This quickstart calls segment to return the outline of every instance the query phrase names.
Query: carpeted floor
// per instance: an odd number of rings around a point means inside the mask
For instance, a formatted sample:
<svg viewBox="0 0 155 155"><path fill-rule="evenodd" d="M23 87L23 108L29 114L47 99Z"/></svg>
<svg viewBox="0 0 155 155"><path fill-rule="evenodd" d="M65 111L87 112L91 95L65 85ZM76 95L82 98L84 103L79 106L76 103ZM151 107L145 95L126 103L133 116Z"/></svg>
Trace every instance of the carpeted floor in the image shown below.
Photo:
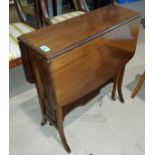
<svg viewBox="0 0 155 155"><path fill-rule="evenodd" d="M109 85L103 89L102 89L100 94L86 105L87 106L80 107L72 111L66 118L64 123L65 129L65 134L72 151L71 155L87 155L91 154L96 155L144 155L145 153L145 103L145 84L142 88L138 95L133 99L130 98L132 92L140 76L143 72L145 67L145 34L144 29L141 28L136 53L133 59L128 63L125 74L123 86L124 97L125 99L125 104L121 104L119 100L113 101L110 98L111 85ZM41 117L40 112L36 90L34 86L26 82L22 68L22 66L10 70L10 155L68 155L63 148L58 134L54 127L48 125L48 124L43 127L40 126Z"/></svg>

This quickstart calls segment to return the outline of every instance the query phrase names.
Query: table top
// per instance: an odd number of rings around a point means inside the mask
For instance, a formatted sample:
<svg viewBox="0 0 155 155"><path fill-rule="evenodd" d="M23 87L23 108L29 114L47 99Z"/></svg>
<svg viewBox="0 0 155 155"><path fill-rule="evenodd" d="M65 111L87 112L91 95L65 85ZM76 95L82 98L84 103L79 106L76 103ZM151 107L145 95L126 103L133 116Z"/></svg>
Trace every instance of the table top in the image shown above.
<svg viewBox="0 0 155 155"><path fill-rule="evenodd" d="M106 6L96 10L90 12L75 18L68 20L64 22L52 25L27 34L20 37L19 36L19 40L26 44L30 47L35 50L36 53L46 60L49 60L75 48L88 42L108 32L113 30L121 25L123 25L135 19L140 17L140 14L134 11L128 10L128 9L117 6L111 4L111 5ZM45 49L45 51L39 47L45 46L50 49ZM47 50L49 52L44 52Z"/></svg>

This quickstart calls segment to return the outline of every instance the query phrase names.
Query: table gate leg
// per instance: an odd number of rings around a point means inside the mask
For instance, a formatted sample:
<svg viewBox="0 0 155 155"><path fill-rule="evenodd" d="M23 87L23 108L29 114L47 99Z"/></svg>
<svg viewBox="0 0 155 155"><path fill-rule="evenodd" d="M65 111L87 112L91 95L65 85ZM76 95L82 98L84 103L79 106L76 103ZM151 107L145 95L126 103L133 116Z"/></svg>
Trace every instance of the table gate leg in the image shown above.
<svg viewBox="0 0 155 155"><path fill-rule="evenodd" d="M70 153L71 151L68 144L67 143L64 133L63 120L62 113L62 109L58 107L57 108L57 127L61 140L64 147L67 152Z"/></svg>
<svg viewBox="0 0 155 155"><path fill-rule="evenodd" d="M118 94L121 102L124 103L124 100L122 92L122 87L123 79L125 68L125 66L118 74Z"/></svg>
<svg viewBox="0 0 155 155"><path fill-rule="evenodd" d="M116 74L115 77L113 85L112 94L111 98L114 100L116 100L116 92L118 81L118 76Z"/></svg>

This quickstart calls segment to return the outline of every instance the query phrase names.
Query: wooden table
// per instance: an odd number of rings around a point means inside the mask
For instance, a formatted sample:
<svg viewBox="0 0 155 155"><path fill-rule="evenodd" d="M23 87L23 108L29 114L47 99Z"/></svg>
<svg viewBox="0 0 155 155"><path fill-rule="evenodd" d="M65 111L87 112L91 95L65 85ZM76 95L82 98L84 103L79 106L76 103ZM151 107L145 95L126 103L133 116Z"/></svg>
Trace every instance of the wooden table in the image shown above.
<svg viewBox="0 0 155 155"><path fill-rule="evenodd" d="M62 142L67 152L71 152L66 140L63 129L64 116L74 108L87 102L90 98L94 97L107 82L115 77L120 71L124 69L126 64L133 56L135 52L140 22L140 16L138 13L113 5L109 5L86 14L58 24L53 25L19 37L19 43L21 48L25 71L28 81L35 82L38 93L43 119L42 126L48 121L58 129ZM116 79L114 90L121 85L122 75L124 74L119 74Z"/></svg>

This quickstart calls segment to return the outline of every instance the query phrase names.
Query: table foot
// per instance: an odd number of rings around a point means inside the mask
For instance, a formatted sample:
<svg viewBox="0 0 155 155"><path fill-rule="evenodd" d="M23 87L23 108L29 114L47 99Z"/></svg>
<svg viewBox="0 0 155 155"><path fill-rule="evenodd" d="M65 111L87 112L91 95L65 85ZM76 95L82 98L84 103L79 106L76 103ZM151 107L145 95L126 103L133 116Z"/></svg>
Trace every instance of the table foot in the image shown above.
<svg viewBox="0 0 155 155"><path fill-rule="evenodd" d="M113 89L112 90L112 94L111 98L114 100L116 100L116 89L118 92L119 98L122 103L124 103L124 100L122 92L122 87L123 79L125 68L125 67L120 71L118 72L114 80Z"/></svg>
<svg viewBox="0 0 155 155"><path fill-rule="evenodd" d="M53 126L53 123L50 122L49 125L52 126Z"/></svg>
<svg viewBox="0 0 155 155"><path fill-rule="evenodd" d="M43 126L47 123L47 119L45 118L43 118L41 124L41 126Z"/></svg>
<svg viewBox="0 0 155 155"><path fill-rule="evenodd" d="M57 127L61 140L64 147L67 152L70 153L71 151L68 144L67 143L64 132L63 121L62 112L60 108L58 108L57 111Z"/></svg>
<svg viewBox="0 0 155 155"><path fill-rule="evenodd" d="M124 103L124 100L122 92L122 87L123 79L125 68L125 67L119 72L118 79L118 94L121 102Z"/></svg>
<svg viewBox="0 0 155 155"><path fill-rule="evenodd" d="M113 85L112 94L111 98L114 100L116 100L116 92L118 81L118 75L115 75L114 84Z"/></svg>

